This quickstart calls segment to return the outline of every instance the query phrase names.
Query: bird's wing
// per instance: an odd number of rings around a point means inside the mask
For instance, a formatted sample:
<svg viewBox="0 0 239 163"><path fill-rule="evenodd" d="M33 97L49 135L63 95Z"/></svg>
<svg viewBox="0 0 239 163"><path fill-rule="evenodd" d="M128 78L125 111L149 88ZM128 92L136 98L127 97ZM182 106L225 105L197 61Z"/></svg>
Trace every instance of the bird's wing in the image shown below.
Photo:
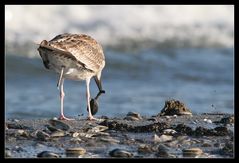
<svg viewBox="0 0 239 163"><path fill-rule="evenodd" d="M80 61L73 55L69 52L55 48L48 45L46 45L40 44L39 48L38 49L40 54L43 59L44 57L43 53L44 54L48 53L46 54L58 55L62 57L68 58L72 60L78 62L76 63L80 65L85 68L86 68L85 64ZM42 52L44 51L45 53Z"/></svg>
<svg viewBox="0 0 239 163"><path fill-rule="evenodd" d="M96 72L103 68L105 64L103 51L101 46L92 38L91 37L86 35L68 34L62 34L64 35L59 35L52 39L49 43L50 46L56 48L54 49L59 49L63 51L68 52L76 58L76 60L84 64L86 68L92 70Z"/></svg>

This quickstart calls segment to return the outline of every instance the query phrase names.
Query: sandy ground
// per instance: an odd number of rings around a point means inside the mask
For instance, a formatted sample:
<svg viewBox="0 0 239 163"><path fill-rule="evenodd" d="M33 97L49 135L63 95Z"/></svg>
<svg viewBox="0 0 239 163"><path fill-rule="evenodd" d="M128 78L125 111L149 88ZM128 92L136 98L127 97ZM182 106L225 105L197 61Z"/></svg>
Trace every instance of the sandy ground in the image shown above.
<svg viewBox="0 0 239 163"><path fill-rule="evenodd" d="M19 119L10 119L6 120L5 138L5 157L10 158L24 158L53 157L64 158L68 157L87 158L108 158L119 157L142 158L180 158L184 157L203 158L227 158L234 157L234 119L233 115L225 114L211 114L172 116L163 116L157 115L149 117L142 117L137 113L130 113L128 116L115 118L99 117L97 121L89 121L82 117L72 121L62 121L51 119L35 119L29 120ZM72 149L74 151L69 153Z"/></svg>

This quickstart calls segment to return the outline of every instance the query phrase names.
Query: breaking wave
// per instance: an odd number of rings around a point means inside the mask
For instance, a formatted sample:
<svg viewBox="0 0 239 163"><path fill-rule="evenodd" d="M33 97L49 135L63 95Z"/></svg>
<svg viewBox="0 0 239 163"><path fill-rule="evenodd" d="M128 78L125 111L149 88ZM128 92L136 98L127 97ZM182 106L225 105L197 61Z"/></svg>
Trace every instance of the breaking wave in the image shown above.
<svg viewBox="0 0 239 163"><path fill-rule="evenodd" d="M234 5L228 5L168 5L119 5L121 6L112 5L60 5L5 5L5 45L7 54L21 54L33 57L38 56L36 53L36 44L44 39L49 40L61 33L85 33L90 35L100 42L106 48L111 48L117 50L121 50L149 48L154 48L158 49L165 48L203 47L224 48L232 48L234 45Z"/></svg>

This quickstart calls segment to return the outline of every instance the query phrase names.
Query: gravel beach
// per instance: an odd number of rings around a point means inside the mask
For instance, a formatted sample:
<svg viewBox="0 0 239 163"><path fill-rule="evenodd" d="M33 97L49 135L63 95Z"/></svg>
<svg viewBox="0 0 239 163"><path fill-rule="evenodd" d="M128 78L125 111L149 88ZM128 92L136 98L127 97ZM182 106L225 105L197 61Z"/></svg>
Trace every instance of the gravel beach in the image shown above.
<svg viewBox="0 0 239 163"><path fill-rule="evenodd" d="M49 119L34 119L30 120L18 119L7 119L5 127L5 158L35 158L39 157L56 158L114 158L118 157L127 158L183 158L187 157L194 158L229 158L234 157L234 115L228 114L212 114L206 113L198 115L156 115L149 117L142 116L138 113L130 112L124 117L115 117L111 118L103 116L99 117L97 121L90 121L82 117L72 121L60 121L55 118Z"/></svg>

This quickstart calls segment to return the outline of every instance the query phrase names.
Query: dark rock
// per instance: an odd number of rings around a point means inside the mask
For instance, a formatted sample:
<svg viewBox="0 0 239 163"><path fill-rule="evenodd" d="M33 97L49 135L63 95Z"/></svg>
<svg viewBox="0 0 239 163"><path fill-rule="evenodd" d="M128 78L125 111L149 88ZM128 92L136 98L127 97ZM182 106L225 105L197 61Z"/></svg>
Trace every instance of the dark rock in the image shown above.
<svg viewBox="0 0 239 163"><path fill-rule="evenodd" d="M10 129L32 129L30 127L22 125L18 123L6 123L7 128Z"/></svg>
<svg viewBox="0 0 239 163"><path fill-rule="evenodd" d="M193 132L192 128L187 126L183 124L178 124L174 129L176 130L178 134L184 134L191 135Z"/></svg>
<svg viewBox="0 0 239 163"><path fill-rule="evenodd" d="M217 127L213 129L216 131L216 135L219 136L225 136L229 134L229 132L227 128L225 127Z"/></svg>
<svg viewBox="0 0 239 163"><path fill-rule="evenodd" d="M186 157L193 157L198 156L204 153L203 152L200 148L190 148L188 149L184 149L183 152L183 156Z"/></svg>
<svg viewBox="0 0 239 163"><path fill-rule="evenodd" d="M222 118L220 122L220 123L227 124L233 124L234 122L234 116L230 116L228 117Z"/></svg>
<svg viewBox="0 0 239 163"><path fill-rule="evenodd" d="M156 155L159 157L168 157L169 155L168 151L169 153L169 148L162 144L161 143L158 147L158 151Z"/></svg>
<svg viewBox="0 0 239 163"><path fill-rule="evenodd" d="M138 153L152 153L153 151L152 147L149 145L143 144L139 146L138 149Z"/></svg>
<svg viewBox="0 0 239 163"><path fill-rule="evenodd" d="M233 153L234 155L233 150L233 143L232 142L228 143L228 141L225 145L219 152L221 155L230 155L228 156L233 157Z"/></svg>
<svg viewBox="0 0 239 163"><path fill-rule="evenodd" d="M10 157L8 158L12 157L11 151L9 149L5 149L5 157Z"/></svg>
<svg viewBox="0 0 239 163"><path fill-rule="evenodd" d="M85 149L80 147L75 147L77 148L68 148L66 149L66 153L67 157L76 157L82 155L83 155L87 152L86 151Z"/></svg>
<svg viewBox="0 0 239 163"><path fill-rule="evenodd" d="M192 112L181 102L177 100L167 100L169 101L165 101L165 105L163 109L161 111L158 116L173 115L192 115Z"/></svg>
<svg viewBox="0 0 239 163"><path fill-rule="evenodd" d="M49 123L56 128L62 130L66 131L70 129L70 126L67 124L59 120L58 120L53 119L49 120Z"/></svg>
<svg viewBox="0 0 239 163"><path fill-rule="evenodd" d="M47 140L50 138L50 135L44 132L39 130L40 131L37 131L36 135L38 140L46 141Z"/></svg>
<svg viewBox="0 0 239 163"><path fill-rule="evenodd" d="M57 154L50 151L44 151L42 152L37 154L37 157L50 158L57 158L61 157Z"/></svg>
<svg viewBox="0 0 239 163"><path fill-rule="evenodd" d="M133 154L125 150L120 149L116 148L118 149L115 149L109 152L109 155L112 157L132 157L133 155Z"/></svg>

